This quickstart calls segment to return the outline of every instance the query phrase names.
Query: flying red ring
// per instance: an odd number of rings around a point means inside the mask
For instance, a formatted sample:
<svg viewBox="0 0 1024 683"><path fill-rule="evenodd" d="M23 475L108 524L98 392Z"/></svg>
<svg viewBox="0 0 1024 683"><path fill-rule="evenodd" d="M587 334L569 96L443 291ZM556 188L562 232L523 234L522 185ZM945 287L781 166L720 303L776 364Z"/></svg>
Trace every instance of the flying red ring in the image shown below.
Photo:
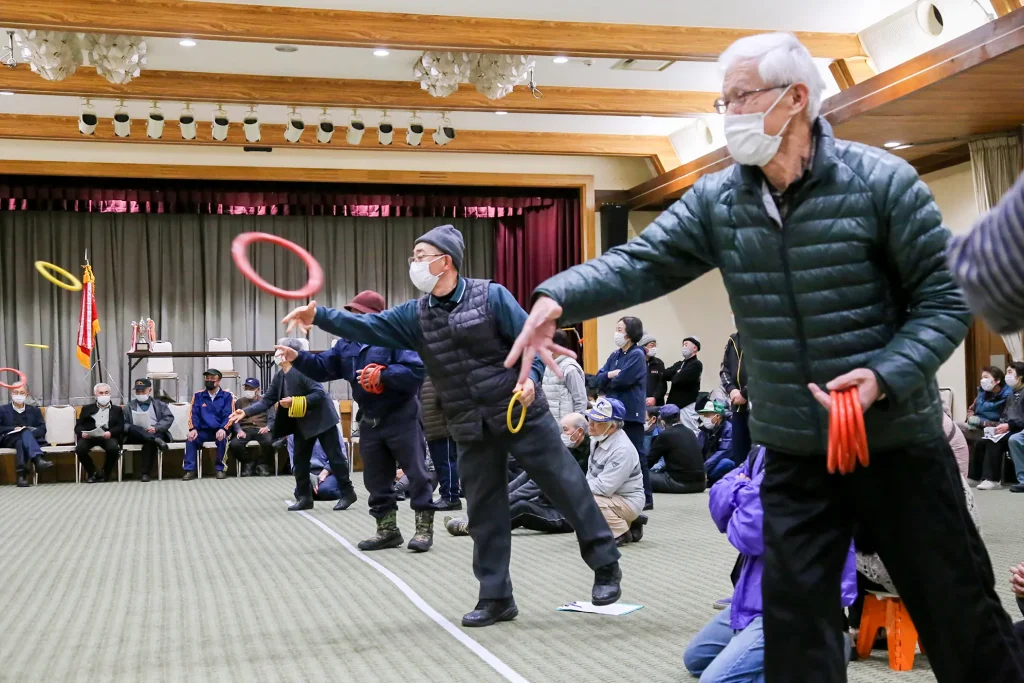
<svg viewBox="0 0 1024 683"><path fill-rule="evenodd" d="M324 275L322 267L310 253L298 245L277 235L257 232L247 232L238 235L232 242L232 257L239 271L259 289L276 297L293 300L310 298L323 287ZM255 242L267 242L284 248L295 254L305 263L308 273L308 280L305 286L296 290L287 290L274 286L262 278L255 270L248 259L247 248Z"/></svg>
<svg viewBox="0 0 1024 683"><path fill-rule="evenodd" d="M25 386L27 379L24 373L14 368L5 367L0 369L0 373L7 372L11 372L17 375L21 380L15 384L8 384L0 381L0 387L2 387L13 390Z"/></svg>

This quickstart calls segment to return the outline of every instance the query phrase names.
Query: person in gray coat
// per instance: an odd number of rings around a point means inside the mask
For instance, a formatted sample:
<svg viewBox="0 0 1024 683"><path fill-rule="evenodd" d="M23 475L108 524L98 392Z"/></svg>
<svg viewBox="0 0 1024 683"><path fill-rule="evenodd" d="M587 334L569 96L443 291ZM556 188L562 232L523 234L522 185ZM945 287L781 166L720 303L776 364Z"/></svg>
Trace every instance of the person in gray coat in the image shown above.
<svg viewBox="0 0 1024 683"><path fill-rule="evenodd" d="M134 398L129 401L124 411L125 429L125 444L137 444L142 446L141 457L140 482L150 482L154 461L158 449L166 453L168 449L168 442L172 440L169 431L175 417L165 402L152 398L152 381L147 378L136 380L134 384Z"/></svg>
<svg viewBox="0 0 1024 683"><path fill-rule="evenodd" d="M586 414L589 421L589 431L591 438L591 453L586 478L593 495L619 546L642 539L647 517L641 513L646 502L638 451L623 430L626 411L621 401L613 398L601 398Z"/></svg>

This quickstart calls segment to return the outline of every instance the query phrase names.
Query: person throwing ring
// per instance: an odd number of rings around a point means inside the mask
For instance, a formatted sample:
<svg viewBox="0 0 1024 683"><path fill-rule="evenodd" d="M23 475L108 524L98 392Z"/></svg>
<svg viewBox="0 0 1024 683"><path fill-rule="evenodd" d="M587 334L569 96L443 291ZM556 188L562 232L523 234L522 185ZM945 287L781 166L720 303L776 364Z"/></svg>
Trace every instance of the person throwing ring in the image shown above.
<svg viewBox="0 0 1024 683"><path fill-rule="evenodd" d="M474 544L474 572L480 585L478 606L461 619L464 626L486 626L518 616L509 571L511 548L510 515L507 492L507 453L511 453L576 530L584 561L596 572L591 599L595 605L609 605L620 598L620 555L611 532L588 487L584 474L561 442L561 430L548 409L544 395L535 391L544 370L539 358L517 379L519 368L502 365L527 317L508 289L490 281L461 277L464 248L463 235L451 225L442 225L417 238L410 262L410 279L424 296L378 313L360 314L317 306L315 301L292 311L283 321L289 329L317 327L345 339L371 345L414 350L420 355L437 390L452 435L459 447L459 461ZM527 413L522 431L511 435L506 423L509 400L516 391Z"/></svg>

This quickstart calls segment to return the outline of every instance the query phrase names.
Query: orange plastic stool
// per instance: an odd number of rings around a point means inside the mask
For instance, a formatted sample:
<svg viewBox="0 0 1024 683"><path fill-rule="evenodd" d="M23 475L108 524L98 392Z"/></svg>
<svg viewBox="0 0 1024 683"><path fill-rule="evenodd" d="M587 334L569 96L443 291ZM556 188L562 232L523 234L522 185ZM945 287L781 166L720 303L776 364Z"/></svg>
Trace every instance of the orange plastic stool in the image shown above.
<svg viewBox="0 0 1024 683"><path fill-rule="evenodd" d="M897 671L908 671L912 669L918 640L918 634L905 607L899 597L889 593L875 593L869 591L865 598L857 644L858 658L864 659L870 656L874 640L879 629L885 627L887 636L890 668Z"/></svg>

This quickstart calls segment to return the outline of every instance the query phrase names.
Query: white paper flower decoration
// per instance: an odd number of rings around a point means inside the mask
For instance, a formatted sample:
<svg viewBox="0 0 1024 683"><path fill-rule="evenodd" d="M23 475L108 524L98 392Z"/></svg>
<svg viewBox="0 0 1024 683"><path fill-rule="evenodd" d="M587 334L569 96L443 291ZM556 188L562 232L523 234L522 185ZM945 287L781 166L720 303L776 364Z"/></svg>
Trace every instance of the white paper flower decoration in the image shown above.
<svg viewBox="0 0 1024 683"><path fill-rule="evenodd" d="M93 34L88 37L90 61L96 68L98 73L112 83L118 85L126 84L139 75L146 64L147 45L144 39L138 36L103 34Z"/></svg>
<svg viewBox="0 0 1024 683"><path fill-rule="evenodd" d="M469 77L475 54L458 52L433 52L429 51L423 53L415 65L413 71L414 77L420 82L422 90L427 90L433 97L446 97L457 91L459 84L466 81Z"/></svg>
<svg viewBox="0 0 1024 683"><path fill-rule="evenodd" d="M470 74L470 81L475 85L477 90L483 94L489 99L499 99L511 93L516 85L528 83L530 71L535 68L535 57L526 55L492 54L480 53L474 62Z"/></svg>
<svg viewBox="0 0 1024 683"><path fill-rule="evenodd" d="M73 33L54 31L24 30L15 30L15 37L20 46L22 58L29 63L31 70L49 81L63 80L75 72L78 65L83 62L78 37Z"/></svg>

